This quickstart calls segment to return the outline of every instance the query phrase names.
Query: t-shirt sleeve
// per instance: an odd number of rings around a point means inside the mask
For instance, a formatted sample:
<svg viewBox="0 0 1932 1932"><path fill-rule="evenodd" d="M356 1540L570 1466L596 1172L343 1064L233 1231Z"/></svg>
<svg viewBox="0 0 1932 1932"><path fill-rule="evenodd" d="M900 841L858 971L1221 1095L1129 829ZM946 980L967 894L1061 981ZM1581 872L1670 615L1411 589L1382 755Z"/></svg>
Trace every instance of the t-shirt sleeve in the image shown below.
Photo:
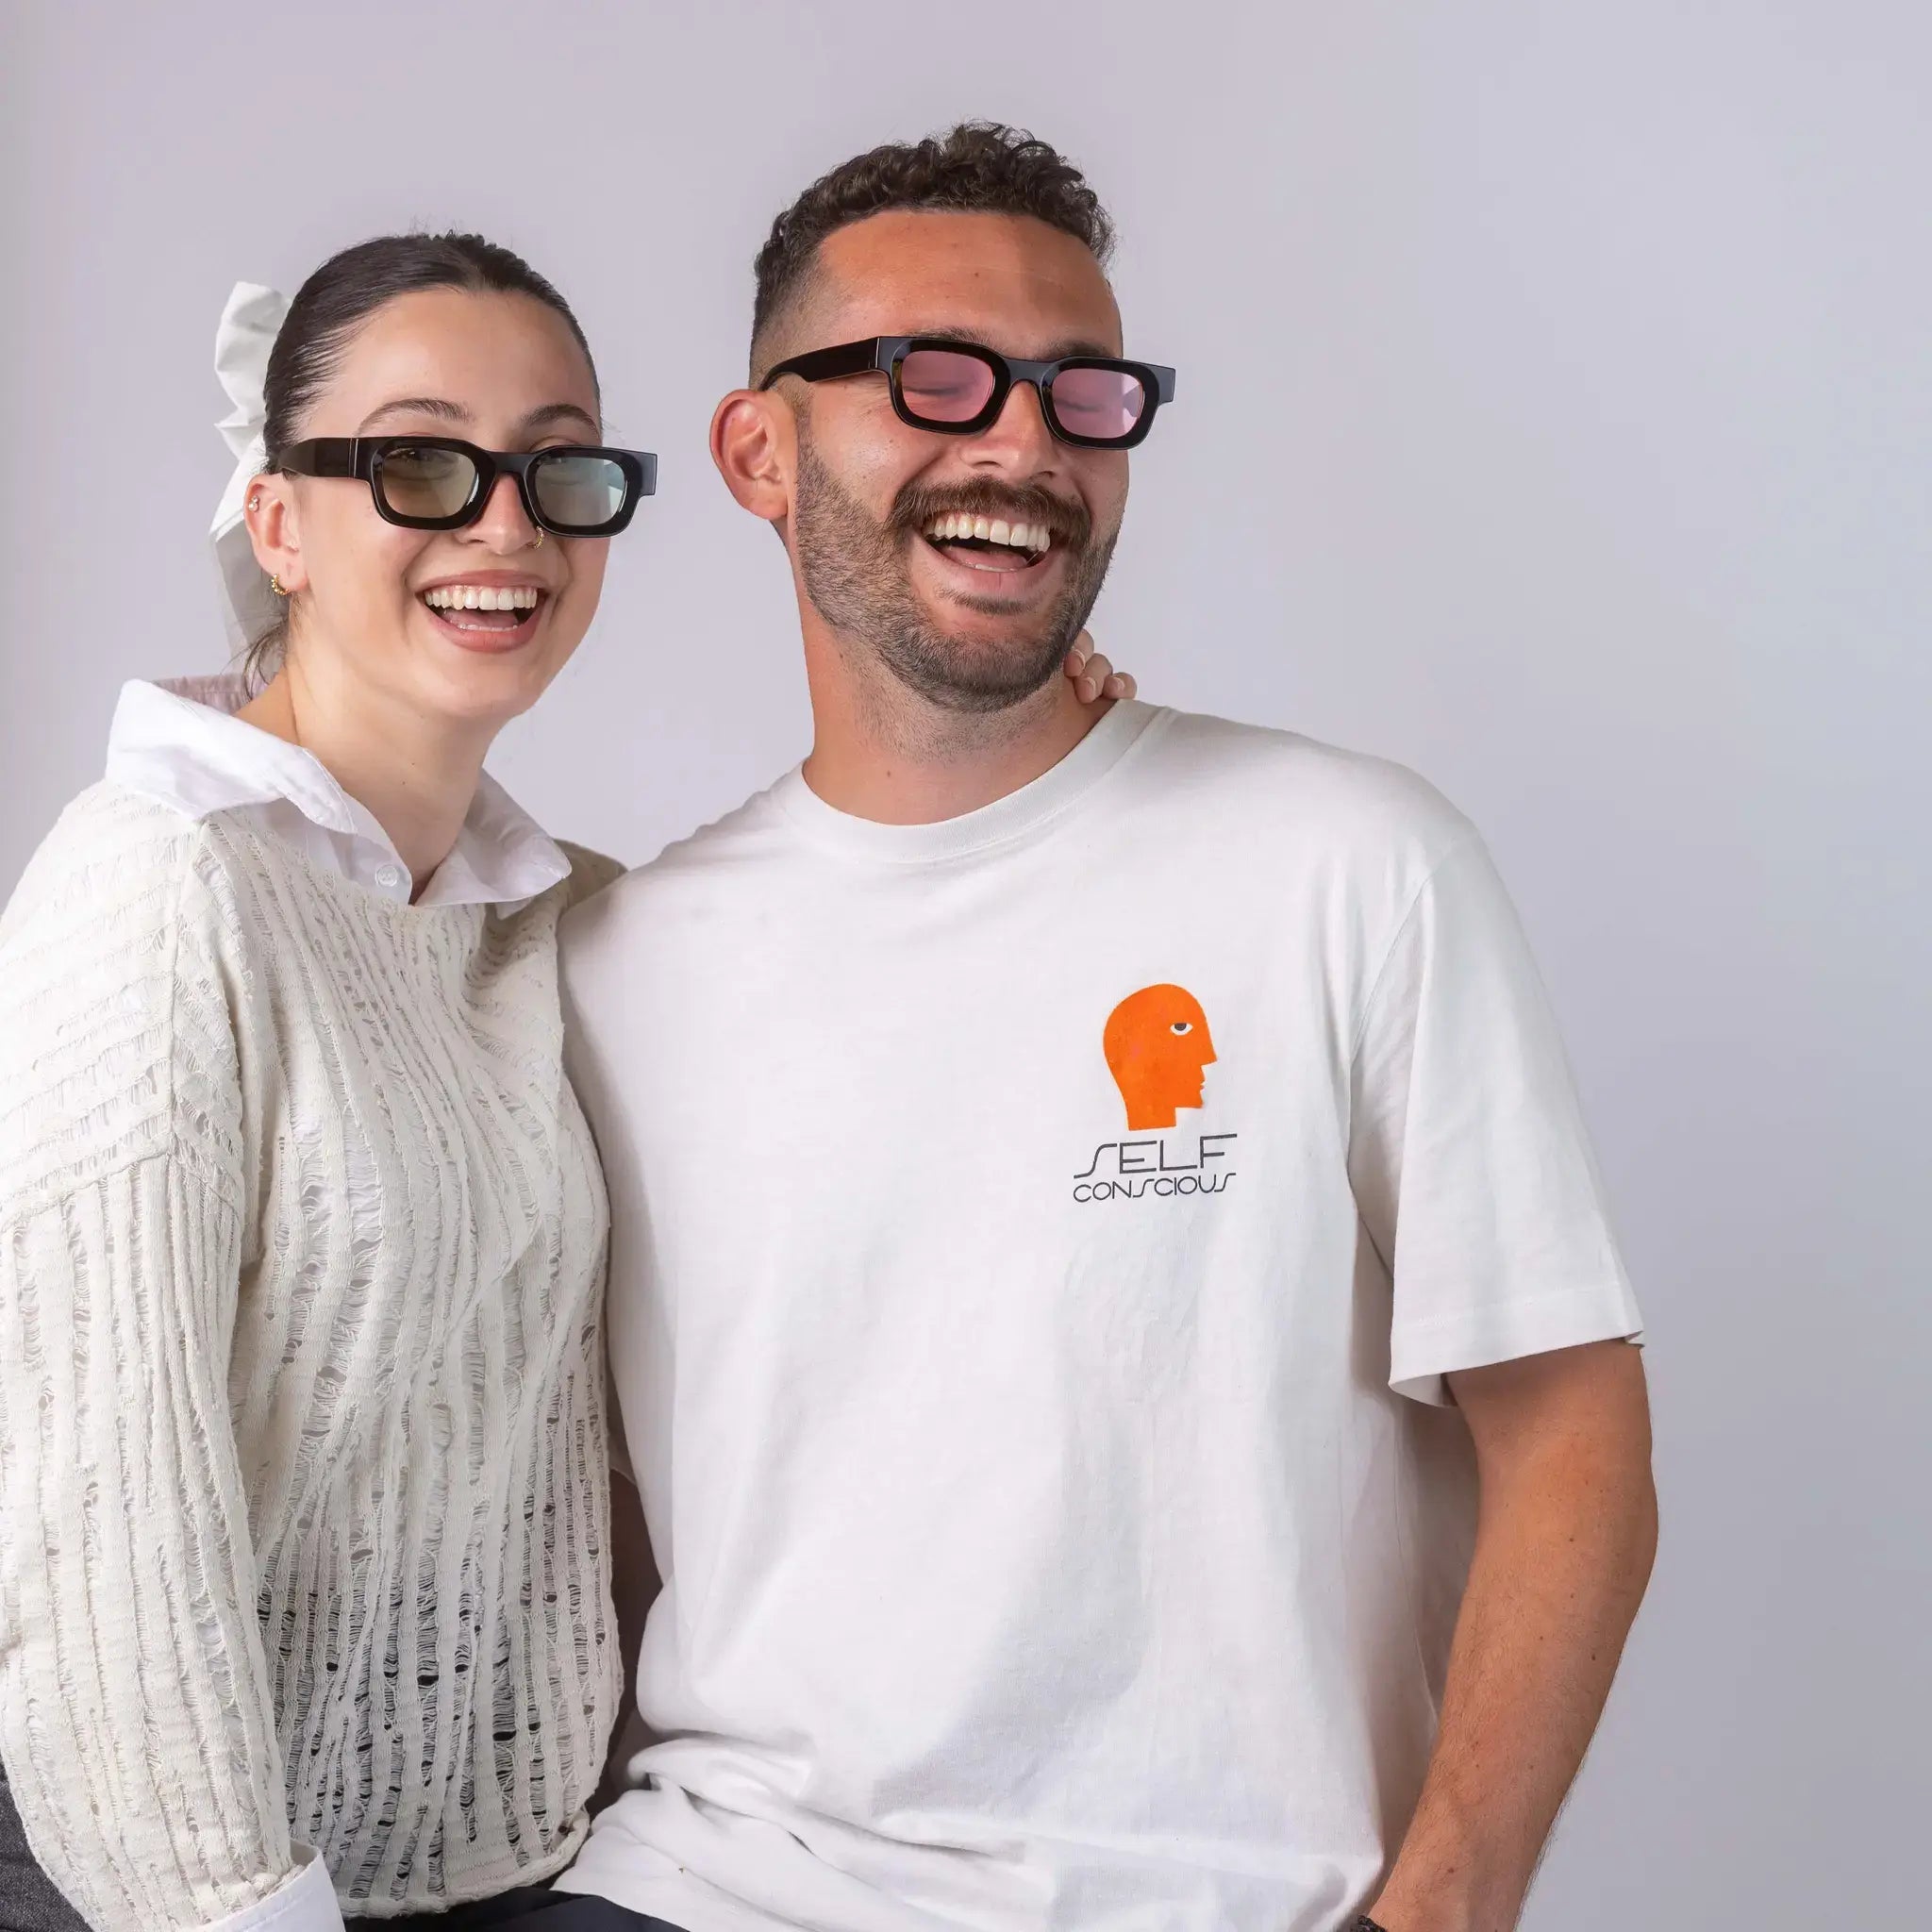
<svg viewBox="0 0 1932 1932"><path fill-rule="evenodd" d="M1641 1339L1641 1318L1610 1228L1604 1192L1552 1010L1514 909L1482 842L1470 834L1439 863L1416 894L1369 994L1351 1067L1350 1176L1364 1227L1393 1284L1390 1387L1431 1405L1448 1402L1446 1374L1609 1338Z"/></svg>

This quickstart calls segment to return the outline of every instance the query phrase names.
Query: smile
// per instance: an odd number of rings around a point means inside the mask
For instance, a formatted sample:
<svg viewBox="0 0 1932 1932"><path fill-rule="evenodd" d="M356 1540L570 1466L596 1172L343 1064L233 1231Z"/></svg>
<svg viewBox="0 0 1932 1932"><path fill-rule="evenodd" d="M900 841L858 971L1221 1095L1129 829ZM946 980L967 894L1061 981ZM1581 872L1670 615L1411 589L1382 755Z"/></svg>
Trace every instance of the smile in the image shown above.
<svg viewBox="0 0 1932 1932"><path fill-rule="evenodd" d="M419 600L446 637L469 649L509 650L526 642L535 634L539 614L551 593L542 587L529 582L498 583L459 580L434 585L419 593Z"/></svg>
<svg viewBox="0 0 1932 1932"><path fill-rule="evenodd" d="M958 512L935 518L922 532L927 543L962 566L982 571L1010 574L1037 566L1048 554L1052 545L1052 531L1045 525Z"/></svg>

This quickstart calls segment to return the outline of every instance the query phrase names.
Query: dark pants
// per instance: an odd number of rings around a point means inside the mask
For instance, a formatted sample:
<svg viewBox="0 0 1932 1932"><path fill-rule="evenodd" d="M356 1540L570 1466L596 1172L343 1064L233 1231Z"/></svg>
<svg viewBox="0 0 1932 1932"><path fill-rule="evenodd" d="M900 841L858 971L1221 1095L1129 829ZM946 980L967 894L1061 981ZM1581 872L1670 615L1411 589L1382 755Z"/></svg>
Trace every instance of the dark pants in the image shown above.
<svg viewBox="0 0 1932 1932"><path fill-rule="evenodd" d="M4 1774L0 1771L0 1932L87 1932L86 1924L34 1859Z"/></svg>
<svg viewBox="0 0 1932 1932"><path fill-rule="evenodd" d="M679 1932L677 1928L657 1918L641 1916L600 1898L541 1889L524 1889L441 1914L382 1920L352 1920L348 1923L371 1932Z"/></svg>
<svg viewBox="0 0 1932 1932"><path fill-rule="evenodd" d="M373 1932L677 1932L677 1927L611 1904L608 1898L593 1898L585 1892L545 1890L534 1887L484 1899L473 1906L458 1906L454 1912L428 1912L416 1919L350 1919L349 1924Z"/></svg>
<svg viewBox="0 0 1932 1932"><path fill-rule="evenodd" d="M396 1919L350 1921L374 1932L678 1932L658 1919L643 1917L598 1898L528 1887L444 1913ZM33 1858L4 1775L0 1772L0 1932L89 1932L86 1924Z"/></svg>

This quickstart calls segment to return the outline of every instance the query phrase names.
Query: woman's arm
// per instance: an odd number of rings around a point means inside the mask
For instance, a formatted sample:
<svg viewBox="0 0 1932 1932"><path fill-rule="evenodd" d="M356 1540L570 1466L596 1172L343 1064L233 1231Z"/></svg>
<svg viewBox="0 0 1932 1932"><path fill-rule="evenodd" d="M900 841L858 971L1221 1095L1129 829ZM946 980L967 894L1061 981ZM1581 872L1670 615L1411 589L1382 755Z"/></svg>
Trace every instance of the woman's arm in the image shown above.
<svg viewBox="0 0 1932 1932"><path fill-rule="evenodd" d="M0 924L0 1752L35 1857L94 1926L246 1928L267 1900L278 1932L333 1932L341 1920L325 1870L291 1851L268 1674L255 1608L256 1567L225 1386L243 1227L239 1083L217 914L195 873L193 826L113 793L107 804L72 811Z"/></svg>

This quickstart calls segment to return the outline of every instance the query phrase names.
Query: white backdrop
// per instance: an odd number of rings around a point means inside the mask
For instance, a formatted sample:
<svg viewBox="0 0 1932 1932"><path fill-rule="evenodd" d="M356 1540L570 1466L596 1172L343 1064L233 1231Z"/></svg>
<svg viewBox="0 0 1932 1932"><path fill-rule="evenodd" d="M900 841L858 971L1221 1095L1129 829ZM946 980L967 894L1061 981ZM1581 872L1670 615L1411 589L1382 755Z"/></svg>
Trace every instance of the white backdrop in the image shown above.
<svg viewBox="0 0 1932 1932"><path fill-rule="evenodd" d="M613 436L661 453L661 491L620 548L599 625L559 688L503 743L497 772L558 830L637 860L765 781L805 746L804 693L781 557L709 473L704 427L743 364L752 257L773 214L808 177L864 145L983 113L1031 125L1085 164L1120 220L1128 349L1180 366L1179 400L1136 461L1134 508L1096 627L1152 698L1293 726L1419 765L1482 824L1518 896L1565 1021L1650 1326L1665 1539L1657 1581L1601 1738L1524 1922L1538 1932L1861 1924L1915 1903L1928 1708L1925 1451L1928 884L1927 658L1932 653L1932 253L1925 233L1932 13L1920 0L1520 0L901 8L857 3L222 6L11 1L0 87L4 214L0 891L67 796L94 774L119 680L213 666L222 650L204 527L225 474L210 336L231 279L294 283L335 246L399 225L470 225L527 253L574 300L602 361Z"/></svg>

